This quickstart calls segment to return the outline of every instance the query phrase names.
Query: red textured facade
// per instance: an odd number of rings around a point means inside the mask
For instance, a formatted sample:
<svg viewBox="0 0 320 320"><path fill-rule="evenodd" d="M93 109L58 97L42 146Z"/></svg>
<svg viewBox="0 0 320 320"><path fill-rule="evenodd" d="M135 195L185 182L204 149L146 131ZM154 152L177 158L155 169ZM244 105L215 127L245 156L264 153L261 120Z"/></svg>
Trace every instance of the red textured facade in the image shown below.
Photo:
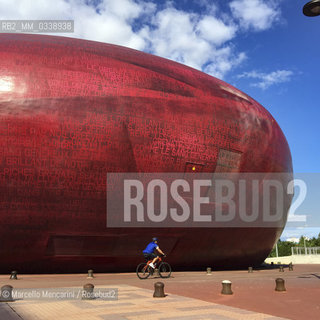
<svg viewBox="0 0 320 320"><path fill-rule="evenodd" d="M196 70L165 59L123 47L89 41L52 36L0 34L0 43L0 273L16 269L21 272L56 272L85 271L89 268L99 271L134 270L137 263L142 259L141 251L152 236L157 236L162 249L169 255L168 260L173 268L244 267L262 262L281 233L284 225L273 228L255 228L215 229L211 228L145 229L106 228L106 172L188 172L194 166L204 172L293 172L290 151L283 133L273 118L261 105L245 94L226 83Z"/></svg>

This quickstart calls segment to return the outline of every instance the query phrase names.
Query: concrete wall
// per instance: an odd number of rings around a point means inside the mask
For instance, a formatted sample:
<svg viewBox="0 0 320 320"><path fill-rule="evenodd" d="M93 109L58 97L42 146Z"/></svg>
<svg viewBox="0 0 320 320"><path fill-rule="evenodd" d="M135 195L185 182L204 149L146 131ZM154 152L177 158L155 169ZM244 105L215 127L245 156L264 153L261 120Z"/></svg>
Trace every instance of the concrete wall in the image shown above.
<svg viewBox="0 0 320 320"><path fill-rule="evenodd" d="M274 262L274 264L277 264L279 262L282 264L288 264L291 262L294 264L320 264L320 255L290 255L292 256L287 256L271 258L267 258L264 262L269 263Z"/></svg>

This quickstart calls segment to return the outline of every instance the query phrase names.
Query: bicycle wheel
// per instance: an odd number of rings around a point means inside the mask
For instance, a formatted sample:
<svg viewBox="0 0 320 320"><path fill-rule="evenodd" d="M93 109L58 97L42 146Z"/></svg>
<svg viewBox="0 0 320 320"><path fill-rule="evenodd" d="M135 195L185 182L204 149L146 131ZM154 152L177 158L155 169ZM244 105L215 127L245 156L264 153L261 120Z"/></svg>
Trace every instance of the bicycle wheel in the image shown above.
<svg viewBox="0 0 320 320"><path fill-rule="evenodd" d="M166 262L162 262L159 267L159 274L161 278L169 278L171 274L171 266Z"/></svg>
<svg viewBox="0 0 320 320"><path fill-rule="evenodd" d="M139 278L142 279L147 279L150 275L150 267L145 263L140 263L137 267L136 269L136 273Z"/></svg>

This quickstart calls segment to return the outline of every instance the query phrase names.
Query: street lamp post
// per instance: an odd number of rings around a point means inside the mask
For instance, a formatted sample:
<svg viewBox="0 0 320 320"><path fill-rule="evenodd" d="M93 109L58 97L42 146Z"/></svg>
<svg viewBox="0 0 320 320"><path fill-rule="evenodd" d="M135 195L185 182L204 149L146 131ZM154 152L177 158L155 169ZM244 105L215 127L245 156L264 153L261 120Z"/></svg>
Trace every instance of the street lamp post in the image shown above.
<svg viewBox="0 0 320 320"><path fill-rule="evenodd" d="M312 0L304 5L303 10L303 14L309 17L312 17L320 15L320 0Z"/></svg>

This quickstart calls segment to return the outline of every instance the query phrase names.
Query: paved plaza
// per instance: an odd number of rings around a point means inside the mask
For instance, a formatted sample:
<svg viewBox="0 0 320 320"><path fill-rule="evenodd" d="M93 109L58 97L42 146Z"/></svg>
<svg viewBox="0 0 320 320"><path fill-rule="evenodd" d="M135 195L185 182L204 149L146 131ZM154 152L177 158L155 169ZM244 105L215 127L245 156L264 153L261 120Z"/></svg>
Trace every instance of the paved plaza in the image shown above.
<svg viewBox="0 0 320 320"><path fill-rule="evenodd" d="M18 275L18 280L9 280L8 275L0 275L1 286L9 284L16 288L80 288L87 283L93 283L96 291L100 288L115 288L119 291L117 301L93 300L17 300L13 302L0 302L0 319L49 320L58 318L79 320L83 319L134 320L142 319L163 320L196 320L215 319L219 320L246 319L318 319L320 312L320 265L295 266L293 271L279 272L279 269L255 270L252 274L245 270L233 271L213 271L210 276L203 272L181 272L173 273L171 279L162 279L155 277L145 280L139 280L134 273L118 274L96 274L94 279L87 279L86 274L56 275ZM153 298L154 284L158 281L162 281L165 285L166 298ZM229 279L232 283L233 295L221 295L221 280ZM276 277L284 278L287 292L278 292L274 290Z"/></svg>

